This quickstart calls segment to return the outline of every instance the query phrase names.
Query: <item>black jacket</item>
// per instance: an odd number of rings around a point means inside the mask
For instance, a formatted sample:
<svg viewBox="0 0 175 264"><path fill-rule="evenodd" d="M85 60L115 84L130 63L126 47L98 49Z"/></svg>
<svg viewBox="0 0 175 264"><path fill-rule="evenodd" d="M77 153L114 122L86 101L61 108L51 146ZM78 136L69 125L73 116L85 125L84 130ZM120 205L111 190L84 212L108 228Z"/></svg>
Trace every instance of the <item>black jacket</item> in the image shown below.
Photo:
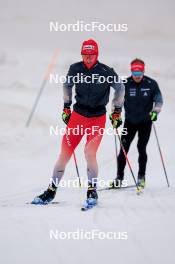
<svg viewBox="0 0 175 264"><path fill-rule="evenodd" d="M136 83L133 79L132 77L127 78L127 82L125 85L125 100L124 104L125 112L125 119L132 123L136 123L135 124L149 120L150 120L150 112L153 110L157 112L160 112L163 102L162 96L158 85L156 81L146 76L145 75L140 83Z"/></svg>
<svg viewBox="0 0 175 264"><path fill-rule="evenodd" d="M109 100L110 86L114 87L115 94L114 92L113 107L116 108L121 109L123 104L124 96L124 86L119 80L118 76L113 69L99 62L96 63L90 70L85 66L83 62L79 62L71 65L68 72L66 81L63 86L64 96L64 107L70 107L72 103L72 89L75 85L75 96L76 102L73 107L74 111L75 111L82 115L87 117L98 116L102 115L106 113L106 106ZM117 81L109 83L106 78L111 76L110 81L114 79ZM100 79L104 81L104 83L100 83ZM80 78L75 79L78 75ZM79 80L79 82L76 81Z"/></svg>

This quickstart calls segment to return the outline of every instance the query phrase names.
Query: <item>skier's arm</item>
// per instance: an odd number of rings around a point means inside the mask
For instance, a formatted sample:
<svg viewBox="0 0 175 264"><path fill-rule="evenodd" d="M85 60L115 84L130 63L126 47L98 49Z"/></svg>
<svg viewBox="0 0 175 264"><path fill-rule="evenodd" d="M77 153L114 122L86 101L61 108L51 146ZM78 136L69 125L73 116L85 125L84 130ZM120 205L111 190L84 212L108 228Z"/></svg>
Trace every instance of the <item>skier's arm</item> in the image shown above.
<svg viewBox="0 0 175 264"><path fill-rule="evenodd" d="M118 109L119 112L121 112L124 102L125 88L124 84L119 79L118 75L113 71L114 74L117 78L116 77L117 81L118 82L113 82L111 86L113 87L114 91L114 96L112 102L112 112L114 109Z"/></svg>
<svg viewBox="0 0 175 264"><path fill-rule="evenodd" d="M154 111L158 113L160 112L163 104L163 100L161 92L157 83L155 83L155 87L153 95L153 100L154 104L152 112L153 111Z"/></svg>
<svg viewBox="0 0 175 264"><path fill-rule="evenodd" d="M74 73L73 75L73 70L71 66L70 67L68 73L66 77L66 80L64 84L63 85L63 96L64 104L64 108L70 108L70 107L72 103L72 89L74 85L73 80L73 78L72 80Z"/></svg>

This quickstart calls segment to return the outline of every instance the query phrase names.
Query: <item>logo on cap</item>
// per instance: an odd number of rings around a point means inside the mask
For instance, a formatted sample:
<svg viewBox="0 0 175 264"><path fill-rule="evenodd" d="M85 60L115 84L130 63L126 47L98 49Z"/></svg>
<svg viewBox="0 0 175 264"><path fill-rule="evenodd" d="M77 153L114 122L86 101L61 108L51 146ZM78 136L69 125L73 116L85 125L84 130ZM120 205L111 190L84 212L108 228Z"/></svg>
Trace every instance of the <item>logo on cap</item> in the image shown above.
<svg viewBox="0 0 175 264"><path fill-rule="evenodd" d="M90 39L88 40L83 42L82 47L81 54L94 54L98 55L98 46L96 42L94 40Z"/></svg>
<svg viewBox="0 0 175 264"><path fill-rule="evenodd" d="M95 50L95 47L92 45L84 45L83 48L83 50Z"/></svg>

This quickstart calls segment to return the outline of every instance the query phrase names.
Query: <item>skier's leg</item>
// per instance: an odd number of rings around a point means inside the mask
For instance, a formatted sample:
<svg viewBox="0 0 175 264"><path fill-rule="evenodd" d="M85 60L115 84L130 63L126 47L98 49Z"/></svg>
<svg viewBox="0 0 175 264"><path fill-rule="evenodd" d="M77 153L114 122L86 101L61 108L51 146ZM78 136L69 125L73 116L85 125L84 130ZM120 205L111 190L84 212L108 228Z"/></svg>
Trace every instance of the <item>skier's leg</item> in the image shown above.
<svg viewBox="0 0 175 264"><path fill-rule="evenodd" d="M78 135L71 135L69 136L69 140L68 139L66 135L64 135L62 140L62 144L61 151L59 155L58 160L57 160L53 171L52 180L57 187L64 173L66 165L70 159L76 147L79 143L80 142L82 137L81 137ZM71 145L69 145L68 140L69 142L70 139Z"/></svg>
<svg viewBox="0 0 175 264"><path fill-rule="evenodd" d="M92 187L96 187L97 178L98 174L98 166L96 156L97 151L103 136L102 130L105 128L106 119L106 115L102 115L104 116L89 118L89 122L86 126L86 128L91 129L91 134L90 132L88 136L87 134L87 140L84 151L86 160L87 162L87 170L88 182ZM95 131L93 131L93 126L95 129Z"/></svg>
<svg viewBox="0 0 175 264"><path fill-rule="evenodd" d="M152 123L151 121L148 121L140 125L138 131L138 142L137 146L139 154L138 163L139 161L139 166L138 179L142 179L145 180L145 175L147 160L147 156L146 149L150 136L151 131Z"/></svg>
<svg viewBox="0 0 175 264"><path fill-rule="evenodd" d="M122 135L121 139L122 141L123 146L126 152L127 153L128 153L130 146L130 145L134 138L137 131L137 125L131 123L127 121L125 121L124 126L124 128L127 128L127 135ZM124 179L124 171L126 163L126 159L122 150L121 148L118 157L118 164L117 175L117 179L121 181Z"/></svg>
<svg viewBox="0 0 175 264"><path fill-rule="evenodd" d="M69 121L69 123L66 129L67 134L63 136L62 143L61 152L55 166L52 177L51 182L48 187L46 191L45 191L40 195L35 197L33 201L32 200L32 204L46 204L51 202L55 197L57 189L57 187L63 175L65 167L71 156L74 150L80 141L83 136L83 133L79 133L78 135L75 135L73 130L69 130L68 128L77 128L78 125L82 125L83 121L83 117L73 112Z"/></svg>
<svg viewBox="0 0 175 264"><path fill-rule="evenodd" d="M66 134L64 135L62 140L61 151L59 155L58 159L55 165L53 173L52 180L57 187L64 173L65 168L73 153L73 152L81 140L84 134L83 124L84 118L84 117L80 115L75 112L73 112L69 121L68 125L66 129ZM81 131L79 131L78 135L74 133L74 129L78 127L78 126L81 127Z"/></svg>

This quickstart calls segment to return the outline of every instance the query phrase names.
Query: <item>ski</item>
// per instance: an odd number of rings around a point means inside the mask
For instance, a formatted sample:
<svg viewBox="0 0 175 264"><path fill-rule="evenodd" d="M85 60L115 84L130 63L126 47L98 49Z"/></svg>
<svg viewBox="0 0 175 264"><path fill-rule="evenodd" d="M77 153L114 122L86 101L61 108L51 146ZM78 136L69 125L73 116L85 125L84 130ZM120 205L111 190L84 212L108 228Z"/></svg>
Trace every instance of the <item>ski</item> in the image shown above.
<svg viewBox="0 0 175 264"><path fill-rule="evenodd" d="M27 205L31 204L32 205L55 205L60 204L60 202L56 202L52 201L54 202L44 203L42 202L38 203L34 203L33 201L31 202L26 202Z"/></svg>
<svg viewBox="0 0 175 264"><path fill-rule="evenodd" d="M91 209L97 205L97 199L92 198L88 198L84 203L82 207L81 208L82 211L86 211L90 209Z"/></svg>
<svg viewBox="0 0 175 264"><path fill-rule="evenodd" d="M126 185L128 186L124 186L119 188L114 188L109 186L102 188L98 189L98 191L112 190L122 190L137 187L134 185Z"/></svg>

